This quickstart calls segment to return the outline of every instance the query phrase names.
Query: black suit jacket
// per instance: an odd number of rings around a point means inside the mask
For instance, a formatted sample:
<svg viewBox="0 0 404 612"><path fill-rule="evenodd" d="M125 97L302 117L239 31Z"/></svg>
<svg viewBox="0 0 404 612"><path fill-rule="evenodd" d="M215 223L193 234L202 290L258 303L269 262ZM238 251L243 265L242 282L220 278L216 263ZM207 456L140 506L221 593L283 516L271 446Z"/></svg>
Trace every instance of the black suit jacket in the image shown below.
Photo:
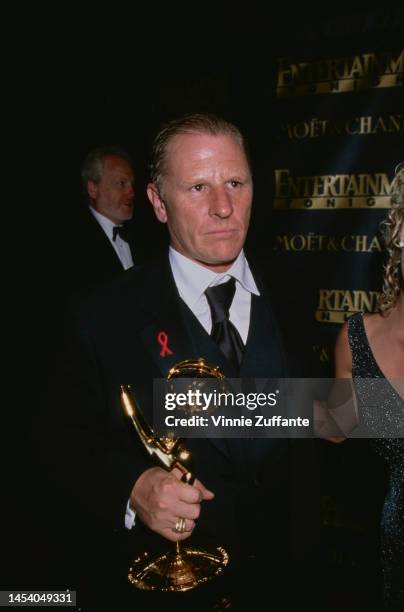
<svg viewBox="0 0 404 612"><path fill-rule="evenodd" d="M146 418L152 423L153 378L166 377L169 369L180 360L204 356L210 363L218 364L227 376L237 376L216 345L178 295L167 257L157 262L140 268L134 268L112 283L106 284L70 306L67 319L67 350L64 406L58 412L58 452L65 466L63 481L70 499L73 495L84 526L98 515L103 530L120 531L131 538L142 526L137 525L132 534L124 528L125 508L134 483L144 470L154 465L137 438L133 426L124 414L119 401L120 384L131 384ZM273 543L280 533L280 517L285 518L288 510L288 446L285 440L249 440L240 448L240 441L232 442L219 439L186 440L193 453L196 476L215 493L215 500L202 504L202 511L194 533L202 539L254 549L270 537ZM262 296L252 296L250 329L240 373L240 377L286 377L286 366L280 336L265 289L255 275ZM247 515L250 527L259 522L266 525L258 537L251 538L251 531L242 529ZM162 356L158 336L161 331L166 333L171 354ZM142 535L154 537L147 528Z"/></svg>
<svg viewBox="0 0 404 612"><path fill-rule="evenodd" d="M117 254L102 228L89 209L88 205L83 204L81 208L67 220L68 229L63 232L65 242L63 250L64 264L64 291L68 296L114 278L123 271L123 267ZM129 230L129 244L133 257L135 248L133 236ZM129 221L129 228L132 226Z"/></svg>

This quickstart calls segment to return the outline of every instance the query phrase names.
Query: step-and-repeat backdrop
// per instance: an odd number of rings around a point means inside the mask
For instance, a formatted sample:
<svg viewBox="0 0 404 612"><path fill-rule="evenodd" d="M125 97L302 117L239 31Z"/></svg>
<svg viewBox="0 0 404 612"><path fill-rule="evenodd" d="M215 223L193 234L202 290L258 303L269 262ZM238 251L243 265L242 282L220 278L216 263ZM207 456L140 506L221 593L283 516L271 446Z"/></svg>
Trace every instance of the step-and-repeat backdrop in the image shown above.
<svg viewBox="0 0 404 612"><path fill-rule="evenodd" d="M268 189L259 189L259 226L255 230L262 255L270 260L270 273L274 296L290 350L295 351L303 374L332 375L335 337L341 325L354 311L376 312L385 255L380 226L390 206L391 187L395 166L404 159L404 50L386 37L382 45L366 43L366 47L344 49L344 41L339 42L337 51L305 52L304 48L277 58L271 81L273 92L269 94L272 115L268 120L268 154L260 163L259 179L261 183L271 177Z"/></svg>

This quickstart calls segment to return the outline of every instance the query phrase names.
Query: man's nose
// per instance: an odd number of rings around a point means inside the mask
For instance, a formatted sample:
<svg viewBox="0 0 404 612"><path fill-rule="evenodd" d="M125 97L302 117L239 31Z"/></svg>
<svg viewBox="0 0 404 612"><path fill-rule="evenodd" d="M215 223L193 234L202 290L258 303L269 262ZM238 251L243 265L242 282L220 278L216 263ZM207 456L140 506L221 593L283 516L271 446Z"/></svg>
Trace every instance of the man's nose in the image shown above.
<svg viewBox="0 0 404 612"><path fill-rule="evenodd" d="M211 199L209 211L210 214L223 218L229 217L233 211L233 206L231 196L224 188L222 189L218 189L213 192Z"/></svg>

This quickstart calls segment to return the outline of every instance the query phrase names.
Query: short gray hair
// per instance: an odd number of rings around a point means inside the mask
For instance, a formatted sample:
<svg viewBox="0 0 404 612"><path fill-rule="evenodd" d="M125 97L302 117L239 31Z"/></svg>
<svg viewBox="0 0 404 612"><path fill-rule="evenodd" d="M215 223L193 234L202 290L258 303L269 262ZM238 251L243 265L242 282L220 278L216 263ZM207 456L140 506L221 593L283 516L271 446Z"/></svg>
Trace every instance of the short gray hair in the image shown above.
<svg viewBox="0 0 404 612"><path fill-rule="evenodd" d="M128 152L123 148L119 146L106 146L95 148L89 151L84 160L81 169L81 176L84 190L86 191L88 181L91 181L95 183L99 183L102 177L103 165L105 158L113 156L125 159L133 168L133 162Z"/></svg>

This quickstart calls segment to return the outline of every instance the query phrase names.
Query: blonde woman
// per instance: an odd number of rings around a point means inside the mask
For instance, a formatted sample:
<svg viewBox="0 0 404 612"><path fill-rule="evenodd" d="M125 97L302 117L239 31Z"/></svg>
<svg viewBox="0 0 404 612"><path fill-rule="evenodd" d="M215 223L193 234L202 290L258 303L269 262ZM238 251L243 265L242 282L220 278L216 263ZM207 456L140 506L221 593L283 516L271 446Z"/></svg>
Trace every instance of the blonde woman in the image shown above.
<svg viewBox="0 0 404 612"><path fill-rule="evenodd" d="M354 378L359 408L359 417L371 433L373 445L376 451L386 462L390 477L389 486L383 507L381 523L381 542L385 611L404 611L404 438L392 438L382 434L386 423L398 432L404 428L404 162L397 167L393 185L392 206L383 225L385 244L388 254L388 259L384 272L383 288L379 300L378 313L365 315L358 313L352 316L341 329L336 344L336 378ZM371 383L362 379L389 379L383 387L383 392L377 405L377 414L368 407L375 399L368 396L373 392ZM334 438L335 443L343 440Z"/></svg>

